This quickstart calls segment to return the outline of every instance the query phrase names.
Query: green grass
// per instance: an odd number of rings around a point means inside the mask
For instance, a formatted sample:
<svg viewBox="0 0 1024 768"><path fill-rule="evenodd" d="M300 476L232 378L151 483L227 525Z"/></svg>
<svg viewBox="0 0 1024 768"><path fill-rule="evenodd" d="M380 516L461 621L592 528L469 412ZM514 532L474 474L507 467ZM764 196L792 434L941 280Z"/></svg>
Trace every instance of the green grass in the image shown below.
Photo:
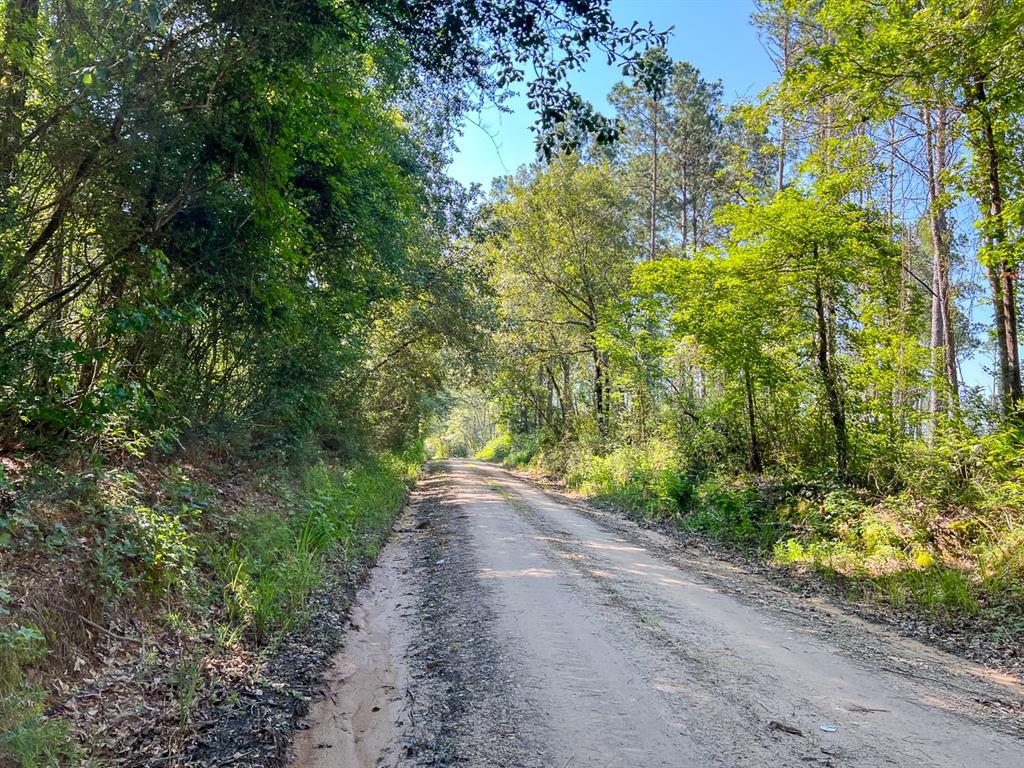
<svg viewBox="0 0 1024 768"><path fill-rule="evenodd" d="M67 724L59 718L49 718L44 715L47 696L46 691L25 678L22 671L24 666L40 660L46 654L43 635L31 627L10 626L0 630L0 764L7 760L23 768L57 768L77 764L80 752L70 737ZM6 614L6 610L0 605L0 615Z"/></svg>
<svg viewBox="0 0 1024 768"><path fill-rule="evenodd" d="M23 682L16 685L4 684L0 690L0 763L4 757L20 768L63 768L77 764L80 759L80 749L71 738L67 724L62 719L45 717L46 693L42 688Z"/></svg>
<svg viewBox="0 0 1024 768"><path fill-rule="evenodd" d="M177 670L176 686L179 720L179 729L185 731L202 684L202 654L194 651L185 655L180 659Z"/></svg>
<svg viewBox="0 0 1024 768"><path fill-rule="evenodd" d="M898 571L862 578L856 582L857 588L865 599L886 603L898 608L921 607L937 619L949 621L976 616L980 609L970 577L961 571L944 566L935 566L926 569L906 568Z"/></svg>
<svg viewBox="0 0 1024 768"><path fill-rule="evenodd" d="M236 542L227 550L219 553L216 565L223 587L223 596L232 624L252 631L261 643L286 632L304 619L309 597L322 578L328 552L339 551L342 558L376 557L380 538L390 527L418 470L419 457L386 455L348 469L320 463L310 468L303 477L297 497L291 500L291 515L281 515L278 509L253 510L239 520Z"/></svg>
<svg viewBox="0 0 1024 768"><path fill-rule="evenodd" d="M955 516L909 494L870 498L852 489L835 487L808 491L805 484L749 476L744 473L686 478L668 447L653 440L643 448L624 446L598 457L581 451L564 459L566 484L589 496L644 516L673 520L682 529L701 533L737 548L757 553L779 567L810 569L830 583L846 585L853 599L928 615L940 624L979 620L1024 633L1024 522L1005 503L989 505L999 513L989 512L986 507L957 509Z"/></svg>
<svg viewBox="0 0 1024 768"><path fill-rule="evenodd" d="M80 540L93 547L81 565L83 579L108 606L159 608L159 614L146 616L187 637L193 651L179 661L175 676L177 715L183 730L205 689L204 654L228 652L240 646L257 653L274 650L287 632L306 621L311 595L323 580L330 562L353 563L376 555L420 470L423 454L418 448L402 454L382 454L345 467L321 461L306 468L272 467L245 486L255 491L227 506L214 487L192 480L185 468L166 469L156 487L137 472L118 469L98 473L87 485L47 475L45 504L26 505L13 533L22 545L61 562ZM8 597L0 590L0 765L39 768L73 765L79 753L62 720L44 716L48 692L28 681L26 670L45 671L48 641L60 630L20 626L4 607ZM30 517L33 508L78 510L78 518L58 523Z"/></svg>

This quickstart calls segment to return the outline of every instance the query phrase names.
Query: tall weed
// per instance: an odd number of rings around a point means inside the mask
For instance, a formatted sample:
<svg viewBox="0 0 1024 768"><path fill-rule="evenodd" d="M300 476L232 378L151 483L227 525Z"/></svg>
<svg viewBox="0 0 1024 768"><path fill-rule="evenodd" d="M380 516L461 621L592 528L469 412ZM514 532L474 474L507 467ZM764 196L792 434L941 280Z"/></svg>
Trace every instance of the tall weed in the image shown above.
<svg viewBox="0 0 1024 768"><path fill-rule="evenodd" d="M291 502L292 514L283 517L277 509L255 509L241 519L235 544L222 555L217 566L223 586L223 597L233 624L252 631L259 640L267 640L279 635L304 620L310 595L322 578L328 551L337 551L342 559L376 555L381 540L404 501L408 486L415 478L421 459L419 453L401 455L387 454L351 468L341 468L320 461L302 476L299 493Z"/></svg>

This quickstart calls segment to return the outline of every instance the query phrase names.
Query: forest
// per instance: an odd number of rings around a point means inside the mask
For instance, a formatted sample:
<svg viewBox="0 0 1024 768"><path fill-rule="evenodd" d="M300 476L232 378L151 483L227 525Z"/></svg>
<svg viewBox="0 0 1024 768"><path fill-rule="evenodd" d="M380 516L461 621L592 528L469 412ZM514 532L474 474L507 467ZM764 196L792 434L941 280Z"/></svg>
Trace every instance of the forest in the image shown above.
<svg viewBox="0 0 1024 768"><path fill-rule="evenodd" d="M969 620L1014 644L1024 637L1024 416L1018 311L1024 207L1024 5L1014 0L758 0L753 20L779 74L757 98L727 103L722 84L666 52L667 31L613 18L607 0L68 0L4 0L0 23L0 766L206 765L210 747L197 723L245 706L236 693L305 621L322 585L352 584L375 558L426 459L470 455L530 471L652 523L668 523L787 568L814 571L859 599L926 616L943 626ZM536 161L496 180L489 191L465 187L447 174L467 114L525 93L535 114ZM619 67L607 116L575 92L572 76L596 57Z"/></svg>
<svg viewBox="0 0 1024 768"><path fill-rule="evenodd" d="M942 625L986 625L997 638L1019 634L1024 614L1024 431L1018 310L1021 251L1024 6L1011 2L873 3L759 2L752 19L780 75L758 98L725 104L722 85L654 46L638 59L636 72L609 88L619 139L611 144L587 143L498 180L480 208L469 246L487 276L494 320L489 368L453 397L430 438L433 451L502 461L553 478L578 492L756 553L778 566L818 572L856 600L919 612Z"/></svg>

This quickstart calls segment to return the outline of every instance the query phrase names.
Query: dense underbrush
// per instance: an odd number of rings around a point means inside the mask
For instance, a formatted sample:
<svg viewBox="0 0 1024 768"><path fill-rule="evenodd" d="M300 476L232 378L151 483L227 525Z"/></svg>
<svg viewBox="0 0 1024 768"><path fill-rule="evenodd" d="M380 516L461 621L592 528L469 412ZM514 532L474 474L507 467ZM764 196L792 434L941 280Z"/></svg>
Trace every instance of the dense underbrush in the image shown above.
<svg viewBox="0 0 1024 768"><path fill-rule="evenodd" d="M950 437L907 459L903 481L893 488L868 490L824 474L804 476L779 470L756 474L737 468L694 471L689 457L667 440L652 439L641 445L622 445L597 456L579 440L547 445L536 436L498 435L477 457L533 470L562 479L567 487L589 497L607 501L638 516L663 521L758 554L780 568L812 571L844 589L851 599L924 614L941 625L951 626L969 620L1008 635L1024 635L1024 435L1014 426L993 435L958 444Z"/></svg>
<svg viewBox="0 0 1024 768"><path fill-rule="evenodd" d="M106 741L88 731L109 729L113 724L85 716L72 722L61 717L63 703L82 694L81 684L99 685L104 675L154 676L148 687L156 691L163 710L169 708L182 738L212 675L232 666L256 669L288 631L302 624L310 597L330 565L373 559L418 472L422 457L418 448L400 454L386 453L345 466L325 458L296 466L276 463L252 466L198 456L132 466L62 468L5 458L0 518L0 766L66 766L104 753ZM173 674L160 676L169 649L176 649Z"/></svg>

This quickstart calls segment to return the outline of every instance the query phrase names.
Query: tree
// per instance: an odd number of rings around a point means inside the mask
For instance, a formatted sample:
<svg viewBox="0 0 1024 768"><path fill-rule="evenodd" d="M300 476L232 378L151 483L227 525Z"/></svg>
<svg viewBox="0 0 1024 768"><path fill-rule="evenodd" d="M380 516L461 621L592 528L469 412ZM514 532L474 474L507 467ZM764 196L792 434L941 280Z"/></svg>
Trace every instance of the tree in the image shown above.
<svg viewBox="0 0 1024 768"><path fill-rule="evenodd" d="M802 190L792 186L762 202L732 206L723 212L723 222L729 229L728 258L746 262L745 273L751 277L752 287L764 302L785 301L785 306L770 303L767 312L778 323L792 323L795 312L802 321L802 333L816 368L833 440L835 465L841 479L851 478L851 441L841 352L856 325L855 297L864 295L866 286L884 285L884 276L897 260L886 225L874 213L849 203L848 197L863 180L863 167L853 146L846 173L832 173L812 165L808 170L818 173L813 185ZM769 288L761 294L756 286L767 280Z"/></svg>
<svg viewBox="0 0 1024 768"><path fill-rule="evenodd" d="M609 99L616 108L618 117L625 127L624 153L633 161L638 178L645 178L645 183L637 184L638 188L646 187L648 218L647 236L649 261L656 259L659 223L659 207L664 205L659 184L659 153L663 142L662 135L668 128L670 117L664 101L673 64L663 48L651 48L638 62L634 82L628 85L622 82L613 87Z"/></svg>
<svg viewBox="0 0 1024 768"><path fill-rule="evenodd" d="M721 121L722 101L722 85L720 81L710 83L703 79L696 68L683 61L674 67L668 98L671 117L668 136L673 181L678 185L680 241L685 250L688 243L696 250L710 245L713 239L707 230L712 225L712 213L719 184L719 176L724 164L723 126Z"/></svg>
<svg viewBox="0 0 1024 768"><path fill-rule="evenodd" d="M1019 235L1006 217L1006 179L1016 177L1013 147L1020 144L1021 91L1018 86L1022 75L1020 30L1024 17L1020 4L1006 0L982 4L960 0L947 3L924 3L896 0L871 5L837 0L826 4L814 16L823 34L817 45L808 49L786 78L803 98L815 91L841 93L856 100L857 114L877 115L880 109L889 112L907 100L930 107L925 132L930 141L928 155L935 172L936 153L940 111L948 118L953 107L962 117L955 127L967 138L971 163L966 179L980 211L979 229L984 243L978 255L988 274L992 300L997 357L997 379L1002 413L1014 413L1022 398L1016 297L1016 270L1019 263ZM934 188L932 198L938 224L943 196ZM942 272L944 246L933 245ZM950 379L951 354L942 365ZM939 314L948 298L938 298ZM941 173L932 173L937 184L941 184Z"/></svg>
<svg viewBox="0 0 1024 768"><path fill-rule="evenodd" d="M396 342L425 373L407 378L425 391L438 386L437 357L406 341L439 339L423 301L470 313L475 296L449 260L468 201L440 177L462 114L478 97L501 101L514 84L524 83L539 114L538 144L550 153L566 120L601 141L614 138L614 127L574 94L565 77L598 50L628 68L643 48L664 40L650 28L617 26L604 1L566 7L550 1L372 0L341 4L296 0L275 3L10 1L0 9L0 197L0 444L44 444L56 437L89 443L99 434L155 433L233 422L262 444L326 433L410 434L420 407L398 408L389 427L368 400L393 393L373 390L364 376ZM410 339L382 339L389 317ZM466 301L450 301L443 288L459 286Z"/></svg>
<svg viewBox="0 0 1024 768"><path fill-rule="evenodd" d="M489 235L485 243L485 254L505 326L501 343L520 351L515 357L548 386L550 397L541 409L548 420L557 399L560 426L569 419L574 396L574 373L580 369L580 359L589 361L591 412L601 435L607 435L610 406L608 356L599 343L599 331L606 312L627 288L634 257L622 212L629 209L630 201L607 164L584 164L577 156L563 156L546 169L528 168L506 186L489 213Z"/></svg>
<svg viewBox="0 0 1024 768"><path fill-rule="evenodd" d="M719 175L724 165L725 146L721 116L722 87L720 82L710 83L703 79L696 68L686 62L672 63L662 52L656 56L652 52L640 60L644 66L660 74L656 85L620 82L614 86L609 97L624 128L616 154L630 164L634 187L647 199L649 256L653 260L656 254L658 238L667 234L684 247L698 248L710 243L711 237L701 237L701 231L711 225L711 211L721 185Z"/></svg>
<svg viewBox="0 0 1024 768"><path fill-rule="evenodd" d="M746 413L749 440L748 467L755 472L762 472L766 460L756 404L759 387L771 387L782 376L793 350L792 308L787 306L788 301L780 273L766 268L758 259L759 252L736 250L729 254L703 253L687 258L666 259L637 272L636 287L642 294L662 295L668 301L673 333L677 341L696 346L701 365L725 374L727 386L739 385Z"/></svg>

